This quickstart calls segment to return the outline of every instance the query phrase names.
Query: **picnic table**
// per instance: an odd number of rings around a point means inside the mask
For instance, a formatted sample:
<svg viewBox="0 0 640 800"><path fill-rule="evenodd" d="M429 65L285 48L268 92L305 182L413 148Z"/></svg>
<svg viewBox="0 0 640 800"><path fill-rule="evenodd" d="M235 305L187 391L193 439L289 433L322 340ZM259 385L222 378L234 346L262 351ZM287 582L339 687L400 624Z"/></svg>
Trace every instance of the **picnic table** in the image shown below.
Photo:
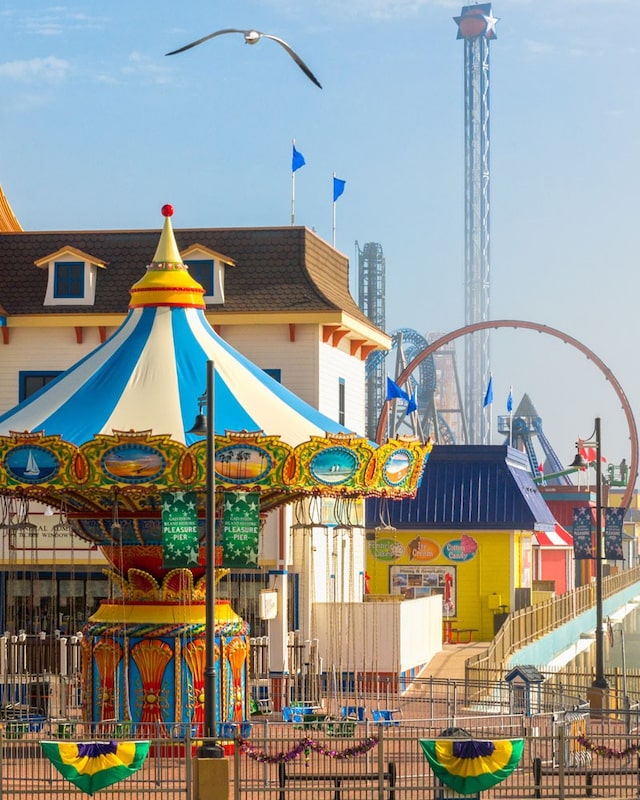
<svg viewBox="0 0 640 800"><path fill-rule="evenodd" d="M451 643L458 644L472 643L474 633L478 633L478 629L472 628L451 628L450 635L451 633Z"/></svg>

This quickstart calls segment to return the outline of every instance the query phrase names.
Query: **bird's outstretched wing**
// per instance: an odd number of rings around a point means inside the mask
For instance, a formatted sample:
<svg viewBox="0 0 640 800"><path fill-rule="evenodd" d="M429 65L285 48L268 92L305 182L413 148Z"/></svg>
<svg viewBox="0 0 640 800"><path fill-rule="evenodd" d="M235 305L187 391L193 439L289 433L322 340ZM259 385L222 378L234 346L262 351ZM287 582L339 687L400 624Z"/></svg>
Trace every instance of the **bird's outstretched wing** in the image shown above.
<svg viewBox="0 0 640 800"><path fill-rule="evenodd" d="M229 33L245 33L245 31L240 29L221 29L188 44L180 48L165 54L167 56L168 56L180 53L192 48L216 36Z"/></svg>
<svg viewBox="0 0 640 800"><path fill-rule="evenodd" d="M319 82L309 68L293 49L283 40L275 36L264 33L260 33L261 36L272 40L281 45L312 82L320 88L323 88Z"/></svg>
<svg viewBox="0 0 640 800"><path fill-rule="evenodd" d="M167 56L180 53L192 48L214 37L228 33L240 33L244 35L247 42L247 34L254 34L255 41L255 33L259 37L270 39L282 46L300 68L315 85L322 88L320 83L309 68L293 49L283 40L273 35L257 31L244 30L240 29L222 29L208 35L166 54Z"/></svg>

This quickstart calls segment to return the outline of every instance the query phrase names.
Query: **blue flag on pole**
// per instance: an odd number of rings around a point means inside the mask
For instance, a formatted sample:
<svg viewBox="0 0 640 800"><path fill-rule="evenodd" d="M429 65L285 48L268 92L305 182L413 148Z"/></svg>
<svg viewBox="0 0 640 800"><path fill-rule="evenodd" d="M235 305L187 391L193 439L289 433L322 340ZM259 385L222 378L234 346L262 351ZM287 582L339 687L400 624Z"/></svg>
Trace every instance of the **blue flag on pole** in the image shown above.
<svg viewBox="0 0 640 800"><path fill-rule="evenodd" d="M506 409L508 413L511 413L513 409L513 404L512 387L510 387L509 393L506 404Z"/></svg>
<svg viewBox="0 0 640 800"><path fill-rule="evenodd" d="M395 399L402 399L408 402L411 400L407 392L401 388L398 384L389 377L387 377L387 401Z"/></svg>
<svg viewBox="0 0 640 800"><path fill-rule="evenodd" d="M387 401L398 399L403 400L407 402L407 407L405 412L405 416L417 410L417 403L415 398L415 394L411 396L394 381L391 378L387 377Z"/></svg>
<svg viewBox="0 0 640 800"><path fill-rule="evenodd" d="M333 203L343 194L346 182L347 181L333 177Z"/></svg>
<svg viewBox="0 0 640 800"><path fill-rule="evenodd" d="M493 403L493 383L492 374L490 376L483 402L483 408Z"/></svg>
<svg viewBox="0 0 640 800"><path fill-rule="evenodd" d="M292 172L294 172L306 164L305 160L303 155L296 149L295 144L292 147Z"/></svg>

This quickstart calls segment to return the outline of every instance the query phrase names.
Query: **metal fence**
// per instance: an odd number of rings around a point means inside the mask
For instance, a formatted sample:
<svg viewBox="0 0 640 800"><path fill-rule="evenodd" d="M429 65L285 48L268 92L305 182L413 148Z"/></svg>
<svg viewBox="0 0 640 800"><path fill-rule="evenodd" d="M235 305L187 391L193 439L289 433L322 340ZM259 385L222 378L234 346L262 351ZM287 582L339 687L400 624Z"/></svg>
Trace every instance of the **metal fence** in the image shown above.
<svg viewBox="0 0 640 800"><path fill-rule="evenodd" d="M176 737L168 739L143 736L140 731L131 728L125 723L88 723L53 720L42 721L31 719L27 721L7 721L0 730L0 798L77 798L82 796L79 790L60 773L43 753L41 742L50 741L64 744L102 740L150 739L149 753L141 769L122 781L100 790L100 797L105 799L138 800L142 797L152 800L192 799L192 758L196 751L197 743L190 738L189 731L176 731Z"/></svg>
<svg viewBox="0 0 640 800"><path fill-rule="evenodd" d="M517 767L506 779L481 794L489 800L585 797L636 798L640 796L639 732L635 715L628 720L623 712L606 713L580 708L557 713L534 715L474 715L470 713L431 719L399 719L380 724L370 720L309 718L287 723L278 715L252 719L250 731L246 725L224 732L230 737L223 742L230 766L229 800L385 800L447 800L458 796L436 778L420 747L420 739L450 740L466 735L478 740L524 739L524 753ZM194 798L192 764L199 742L192 740L189 730L175 729L173 738L158 738L122 722L85 723L48 720L13 729L7 723L0 733L0 798L77 798L80 792L62 776L42 754L41 741L64 742L150 738L151 749L142 769L126 779L100 791L100 798L168 800ZM216 798L226 800L223 786L216 788Z"/></svg>
<svg viewBox="0 0 640 800"><path fill-rule="evenodd" d="M341 728L330 722L299 729L276 722L254 727L251 739L246 743L237 742L233 759L232 780L233 800L268 797L277 800L383 800L446 800L460 796L436 779L422 751L420 739L451 740L452 728L446 727L448 720L404 721L397 725L374 725L369 722L355 723L352 729ZM483 797L496 799L588 797L635 798L640 797L640 765L637 733L624 733L626 724L618 715L594 721L585 712L570 712L559 716L500 718L492 723L485 718L469 718L458 720L466 733L479 740L521 738L525 739L524 754L517 767L506 779L482 793Z"/></svg>

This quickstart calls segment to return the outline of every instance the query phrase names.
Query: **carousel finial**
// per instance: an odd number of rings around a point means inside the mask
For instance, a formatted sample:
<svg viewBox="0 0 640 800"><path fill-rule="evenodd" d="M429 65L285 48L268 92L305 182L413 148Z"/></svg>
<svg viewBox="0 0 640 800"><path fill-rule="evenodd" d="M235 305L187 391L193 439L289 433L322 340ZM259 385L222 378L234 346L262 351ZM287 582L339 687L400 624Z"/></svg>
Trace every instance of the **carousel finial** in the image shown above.
<svg viewBox="0 0 640 800"><path fill-rule="evenodd" d="M184 266L176 243L170 219L174 212L173 206L167 203L161 207L161 212L165 219L161 236L153 260L153 262L157 267L167 269L175 268L175 265Z"/></svg>
<svg viewBox="0 0 640 800"><path fill-rule="evenodd" d="M152 306L206 307L203 300L204 289L190 274L181 257L175 238L171 222L174 211L172 204L164 204L160 211L165 218L162 231L152 263L148 265L146 275L131 288L130 308Z"/></svg>

